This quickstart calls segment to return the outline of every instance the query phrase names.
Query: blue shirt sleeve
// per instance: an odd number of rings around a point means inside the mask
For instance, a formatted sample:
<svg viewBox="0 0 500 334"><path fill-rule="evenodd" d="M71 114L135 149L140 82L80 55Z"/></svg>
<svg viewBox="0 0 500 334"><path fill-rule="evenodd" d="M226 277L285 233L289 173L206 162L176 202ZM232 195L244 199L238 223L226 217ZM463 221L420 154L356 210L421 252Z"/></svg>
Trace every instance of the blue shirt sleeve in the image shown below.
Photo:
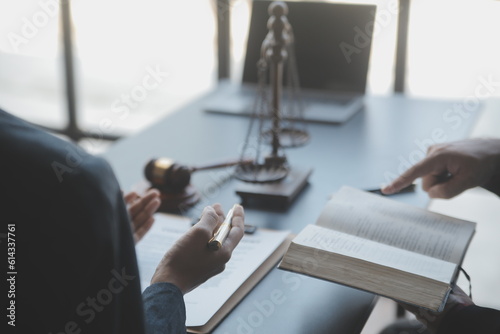
<svg viewBox="0 0 500 334"><path fill-rule="evenodd" d="M186 319L186 314L183 296L180 290L174 285L170 283L155 283L148 287L143 293L143 297L145 316L146 328L148 334L171 334L186 333L186 329L185 325Z"/></svg>

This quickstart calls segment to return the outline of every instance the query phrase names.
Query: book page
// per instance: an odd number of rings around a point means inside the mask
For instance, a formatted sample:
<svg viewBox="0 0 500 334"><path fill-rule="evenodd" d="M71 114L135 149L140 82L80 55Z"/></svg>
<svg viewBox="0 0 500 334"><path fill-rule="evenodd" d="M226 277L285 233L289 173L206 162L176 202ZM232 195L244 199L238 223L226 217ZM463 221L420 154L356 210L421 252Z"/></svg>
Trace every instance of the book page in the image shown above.
<svg viewBox="0 0 500 334"><path fill-rule="evenodd" d="M395 247L459 264L462 260L466 249L475 229L475 223L470 222L438 214L389 199L378 195L347 187L343 187L340 191L333 196L319 217L317 224L335 230Z"/></svg>
<svg viewBox="0 0 500 334"><path fill-rule="evenodd" d="M328 263L327 255L316 253L314 249L318 249L358 259L421 276L427 277L434 280L446 283L450 283L455 273L456 265L452 263L401 249L358 237L315 225L309 225L291 242L311 248L311 257L303 259L305 263Z"/></svg>
<svg viewBox="0 0 500 334"><path fill-rule="evenodd" d="M224 272L212 278L184 296L187 317L186 327L202 326L207 323L210 319L233 294L247 279L282 243L288 235L289 231L278 231L262 229L258 229L253 235L245 235L234 251L230 261L226 264L226 268ZM153 226L143 239L136 246L142 290L148 287L152 276L158 264L165 253L191 226L189 219L178 216L165 214L156 214Z"/></svg>

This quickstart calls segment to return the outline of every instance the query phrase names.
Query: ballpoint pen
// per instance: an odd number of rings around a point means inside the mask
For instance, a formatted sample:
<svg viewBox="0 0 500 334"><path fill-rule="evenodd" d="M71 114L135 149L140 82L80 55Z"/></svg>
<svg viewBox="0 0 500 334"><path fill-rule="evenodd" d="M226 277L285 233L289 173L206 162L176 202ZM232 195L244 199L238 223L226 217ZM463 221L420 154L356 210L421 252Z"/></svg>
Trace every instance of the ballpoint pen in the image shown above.
<svg viewBox="0 0 500 334"><path fill-rule="evenodd" d="M236 203L230 210L227 215L225 219L213 236L209 241L207 246L211 250L216 251L220 249L230 230L232 225L231 226L233 215L233 213L236 206Z"/></svg>
<svg viewBox="0 0 500 334"><path fill-rule="evenodd" d="M397 194L413 192L415 191L415 186L417 186L413 183L405 187L399 191L393 194L387 195L383 193L381 188L375 189L366 190L366 191L384 196L396 195Z"/></svg>

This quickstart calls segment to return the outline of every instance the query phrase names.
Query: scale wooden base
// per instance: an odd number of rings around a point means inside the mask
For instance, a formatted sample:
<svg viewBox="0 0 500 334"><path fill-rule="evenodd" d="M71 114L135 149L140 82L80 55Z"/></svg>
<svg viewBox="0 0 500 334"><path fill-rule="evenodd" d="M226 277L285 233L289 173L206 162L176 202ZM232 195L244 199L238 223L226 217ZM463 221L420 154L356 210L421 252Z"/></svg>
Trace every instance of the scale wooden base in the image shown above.
<svg viewBox="0 0 500 334"><path fill-rule="evenodd" d="M252 183L240 182L236 189L236 193L241 197L243 205L253 205L262 207L282 209L287 208L307 185L309 176L312 172L312 168L301 168L293 167L289 172L286 178L281 181L270 183Z"/></svg>

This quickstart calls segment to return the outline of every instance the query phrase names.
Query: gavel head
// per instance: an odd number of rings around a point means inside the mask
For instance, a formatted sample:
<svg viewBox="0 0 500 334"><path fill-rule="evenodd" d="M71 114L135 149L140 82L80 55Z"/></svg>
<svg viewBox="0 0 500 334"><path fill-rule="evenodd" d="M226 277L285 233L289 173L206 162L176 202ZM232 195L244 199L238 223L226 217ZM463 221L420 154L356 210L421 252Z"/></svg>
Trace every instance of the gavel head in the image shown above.
<svg viewBox="0 0 500 334"><path fill-rule="evenodd" d="M161 191L168 193L181 193L189 185L191 176L191 171L188 167L177 164L173 160L166 158L151 159L145 167L145 177L153 186Z"/></svg>

